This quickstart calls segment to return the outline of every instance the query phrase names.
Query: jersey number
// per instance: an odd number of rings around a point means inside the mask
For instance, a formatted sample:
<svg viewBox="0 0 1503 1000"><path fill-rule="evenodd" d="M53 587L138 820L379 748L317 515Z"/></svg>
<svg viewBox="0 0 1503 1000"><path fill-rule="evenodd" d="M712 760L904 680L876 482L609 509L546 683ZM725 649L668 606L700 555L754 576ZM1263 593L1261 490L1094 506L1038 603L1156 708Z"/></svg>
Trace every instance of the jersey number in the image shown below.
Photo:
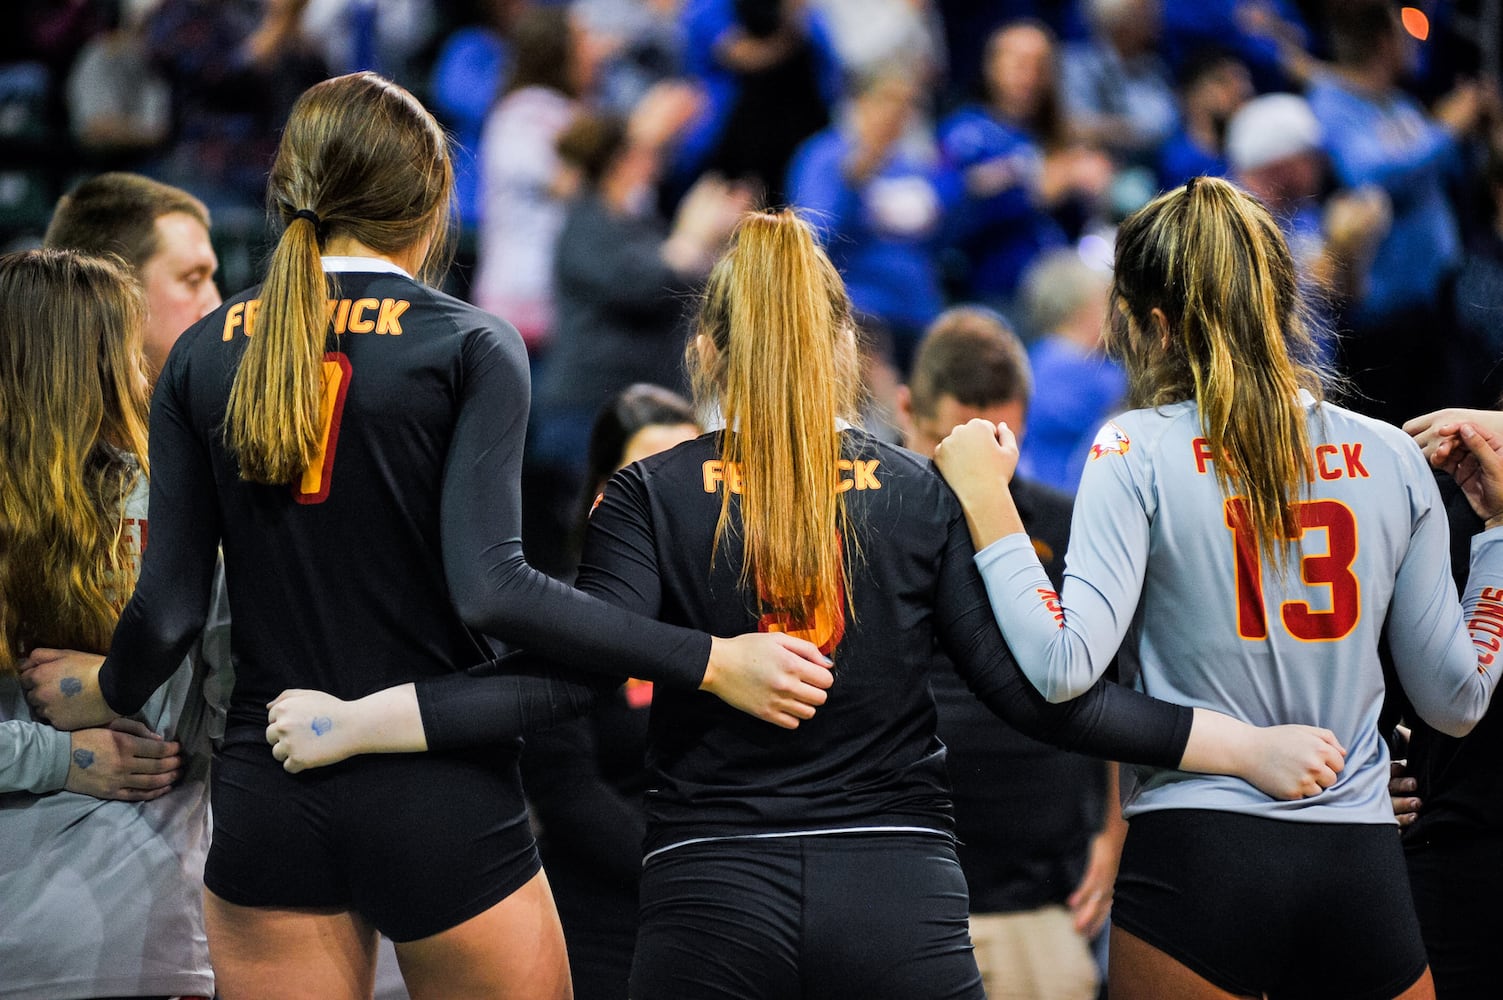
<svg viewBox="0 0 1503 1000"><path fill-rule="evenodd" d="M1328 587L1329 610L1317 611L1304 601L1284 601L1279 611L1283 627L1292 637L1304 641L1332 641L1344 638L1355 628L1360 616L1360 585L1351 568L1357 553L1357 524L1350 508L1335 500L1310 500L1294 504L1300 527L1299 541L1311 530L1324 530L1327 541L1326 553L1301 556L1300 565L1301 578L1307 585ZM1234 497L1225 501L1225 523L1233 534L1236 557L1237 618L1239 634L1244 639L1266 639L1269 633L1262 581L1261 560L1245 497Z"/></svg>
<svg viewBox="0 0 1503 1000"><path fill-rule="evenodd" d="M761 615L758 622L758 631L770 633L776 632L785 633L811 642L826 656L831 656L843 639L846 624L845 613L846 595L843 582L838 588L835 606L831 608L822 605L816 608L811 620L794 620L785 612L774 610ZM763 592L759 595L764 605L772 603L770 596Z"/></svg>
<svg viewBox="0 0 1503 1000"><path fill-rule="evenodd" d="M304 504L318 504L328 499L341 420L353 367L346 354L338 352L327 352L321 365L320 398L320 441L318 451L298 482L293 487L295 501Z"/></svg>

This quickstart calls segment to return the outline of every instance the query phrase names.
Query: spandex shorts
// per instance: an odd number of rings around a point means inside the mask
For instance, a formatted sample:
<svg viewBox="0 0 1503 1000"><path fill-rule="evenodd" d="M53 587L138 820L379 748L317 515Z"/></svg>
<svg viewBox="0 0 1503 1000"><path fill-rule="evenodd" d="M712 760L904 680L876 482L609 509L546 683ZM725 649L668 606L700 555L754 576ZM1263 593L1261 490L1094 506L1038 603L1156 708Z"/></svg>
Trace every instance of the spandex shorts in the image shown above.
<svg viewBox="0 0 1503 1000"><path fill-rule="evenodd" d="M1112 917L1115 926L1147 942L1225 991L1250 996L1389 1000L1417 982L1427 965L1396 827L1388 825L1299 822L1208 810L1165 809L1132 817L1117 882Z"/></svg>
<svg viewBox="0 0 1503 1000"><path fill-rule="evenodd" d="M640 889L641 919L629 994L638 1000L716 997L725 1000L779 1000L801 996L835 1000L983 1000L984 992L969 938L967 887L950 836L936 832L854 832L780 838L732 838L683 845L653 856L645 865Z"/></svg>
<svg viewBox="0 0 1503 1000"><path fill-rule="evenodd" d="M263 742L231 739L216 757L212 776L213 838L205 869L205 887L229 903L245 906L340 908L358 912L395 942L413 941L447 930L485 911L523 885L541 869L524 804L515 752L495 747L464 751L356 757L332 766L289 775Z"/></svg>

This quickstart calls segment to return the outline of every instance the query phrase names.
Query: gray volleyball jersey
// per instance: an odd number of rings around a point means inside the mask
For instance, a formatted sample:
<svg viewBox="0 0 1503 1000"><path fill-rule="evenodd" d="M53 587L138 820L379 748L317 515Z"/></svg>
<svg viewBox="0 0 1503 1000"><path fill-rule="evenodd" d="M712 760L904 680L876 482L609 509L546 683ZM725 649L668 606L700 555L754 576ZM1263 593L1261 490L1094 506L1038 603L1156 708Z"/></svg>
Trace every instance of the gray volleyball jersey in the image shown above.
<svg viewBox="0 0 1503 1000"><path fill-rule="evenodd" d="M1377 650L1385 626L1400 679L1421 718L1446 733L1464 733L1484 713L1498 673L1499 634L1503 634L1503 530L1476 536L1464 614L1449 574L1447 519L1432 474L1416 445L1399 429L1305 397L1316 476L1298 507L1303 533L1284 575L1261 563L1255 542L1239 517L1241 499L1222 497L1193 401L1123 414L1103 429L1092 448L1077 497L1062 595L1054 594L1025 535L1009 535L976 555L995 614L1024 672L1051 701L1072 698L1101 674L1120 644L1141 662L1140 687L1167 701L1218 710L1256 725L1300 723L1330 728L1349 752L1339 781L1318 796L1295 802L1274 801L1240 779L1142 768L1126 814L1166 808L1209 808L1305 821L1394 823L1387 791L1388 753L1376 726L1384 688Z"/></svg>
<svg viewBox="0 0 1503 1000"><path fill-rule="evenodd" d="M147 803L110 802L63 790L69 764L69 736L33 720L15 677L0 677L0 1000L45 1000L94 996L213 995L213 981L202 917L202 872L209 841L208 777L211 736L222 735L230 682L227 606L219 573L213 607L201 644L134 717L184 746L185 775L171 793ZM128 500L126 530L139 552L147 540L147 493L144 481Z"/></svg>

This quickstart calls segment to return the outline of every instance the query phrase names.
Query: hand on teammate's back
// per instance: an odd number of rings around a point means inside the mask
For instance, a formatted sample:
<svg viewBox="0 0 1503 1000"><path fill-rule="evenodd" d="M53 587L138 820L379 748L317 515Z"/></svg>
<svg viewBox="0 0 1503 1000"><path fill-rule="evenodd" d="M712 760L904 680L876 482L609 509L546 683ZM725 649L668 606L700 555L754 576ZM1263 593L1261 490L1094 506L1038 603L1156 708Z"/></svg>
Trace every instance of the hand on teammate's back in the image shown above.
<svg viewBox="0 0 1503 1000"><path fill-rule="evenodd" d="M148 801L165 795L182 774L183 759L179 742L165 740L142 723L131 719L117 719L107 727L82 729L71 734L69 767L64 789L105 800Z"/></svg>
<svg viewBox="0 0 1503 1000"><path fill-rule="evenodd" d="M737 709L784 728L793 729L813 716L817 707L823 704L833 683L832 662L811 642L783 633L747 633L732 639L714 638L710 657L701 687Z"/></svg>

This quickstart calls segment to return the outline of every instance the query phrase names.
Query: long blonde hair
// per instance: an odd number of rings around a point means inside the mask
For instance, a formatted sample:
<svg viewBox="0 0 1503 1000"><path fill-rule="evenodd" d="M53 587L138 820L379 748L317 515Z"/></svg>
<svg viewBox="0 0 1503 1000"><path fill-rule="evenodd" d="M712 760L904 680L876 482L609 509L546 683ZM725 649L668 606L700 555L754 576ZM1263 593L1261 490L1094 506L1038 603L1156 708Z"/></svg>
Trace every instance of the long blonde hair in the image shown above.
<svg viewBox="0 0 1503 1000"><path fill-rule="evenodd" d="M33 250L0 255L0 449L0 674L14 674L20 652L37 645L106 652L118 617L134 587L135 566L124 530L125 500L146 470L146 380L140 348L146 306L139 286L118 258L95 258L65 250Z"/></svg>
<svg viewBox="0 0 1503 1000"><path fill-rule="evenodd" d="M431 115L407 90L373 73L362 72L325 80L306 91L294 105L268 180L268 207L284 228L270 260L253 335L237 371L226 408L226 440L245 480L273 485L293 482L316 460L323 442L320 418L321 364L326 347L328 286L320 262L320 248L331 235L346 235L381 253L400 253L430 239L424 276L433 277L447 253L454 176L445 134Z"/></svg>
<svg viewBox="0 0 1503 1000"><path fill-rule="evenodd" d="M1109 348L1126 362L1132 405L1151 407L1194 398L1222 494L1243 496L1261 554L1282 570L1287 562L1286 541L1299 535L1295 505L1314 475L1301 389L1321 398L1321 373L1303 359L1313 356L1292 258L1276 222L1258 201L1224 180L1203 177L1162 195L1127 219L1118 232Z"/></svg>
<svg viewBox="0 0 1503 1000"><path fill-rule="evenodd" d="M855 419L860 397L859 363L850 306L842 281L806 222L788 210L751 213L738 225L731 248L711 271L699 315L698 331L715 349L688 351L698 402L718 405L727 423L720 450L724 464L739 471L744 588L754 581L762 605L790 623L812 623L817 611L848 604L848 559L858 542L850 533L843 497L837 491L837 464L841 458L840 419ZM714 540L718 551L731 530L729 487L724 492Z"/></svg>

